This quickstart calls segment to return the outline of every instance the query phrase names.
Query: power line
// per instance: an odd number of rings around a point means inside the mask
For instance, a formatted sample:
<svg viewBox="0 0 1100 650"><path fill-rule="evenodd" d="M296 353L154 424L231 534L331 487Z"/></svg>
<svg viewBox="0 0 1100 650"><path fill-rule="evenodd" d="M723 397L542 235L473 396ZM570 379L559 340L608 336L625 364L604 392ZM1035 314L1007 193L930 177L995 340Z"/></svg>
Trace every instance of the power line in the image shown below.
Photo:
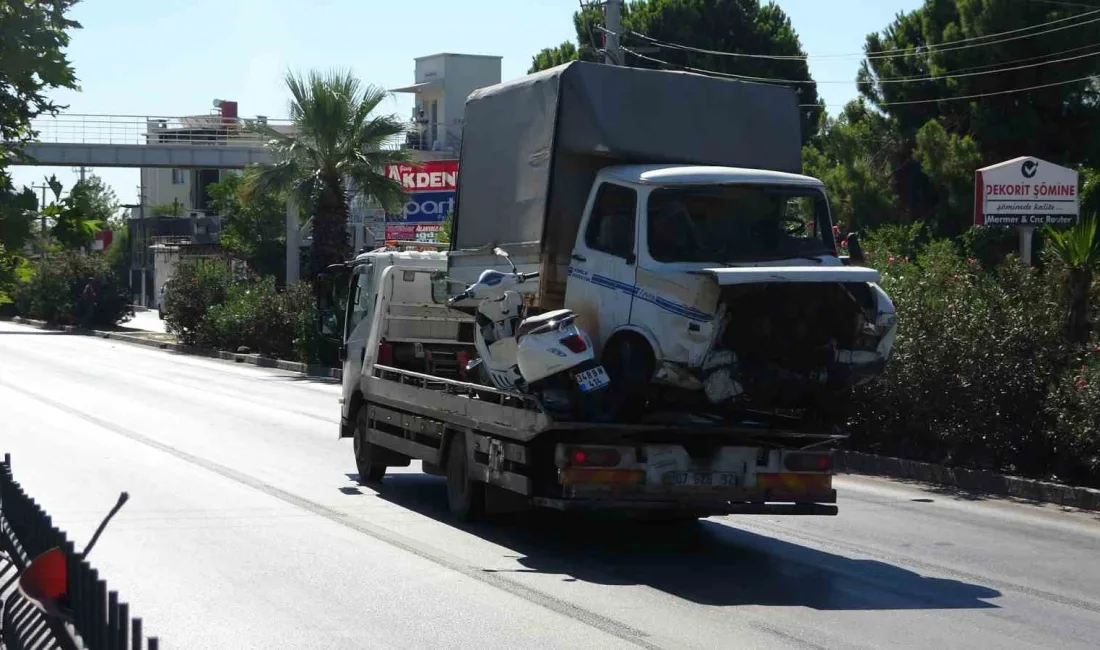
<svg viewBox="0 0 1100 650"><path fill-rule="evenodd" d="M1091 75L1074 79L1007 90L933 99L875 103L875 106L891 106L923 104L988 97L1042 89L1086 81L1095 81L1100 79L1100 75ZM622 48L628 53L639 58L653 62L705 75L736 78L744 78L736 75L687 66L681 66L640 54L627 48ZM826 104L799 104L801 108L818 107L824 107Z"/></svg>
<svg viewBox="0 0 1100 650"><path fill-rule="evenodd" d="M632 30L627 30L628 33L660 47L711 55L759 59L805 61L811 58L820 59L861 57L871 60L901 58L987 46L1044 35L1082 26L1100 21L1100 17L1027 34L1018 34L1021 32L1071 20L1077 21L1082 17L1100 13L1099 9L1054 21L1009 31L936 44L918 46L914 48L897 48L872 54L860 53L825 55L778 55L743 53L720 51L663 41ZM985 42L972 42L981 39L993 39L998 39ZM1017 34L1006 38L998 38L1010 34Z"/></svg>
<svg viewBox="0 0 1100 650"><path fill-rule="evenodd" d="M1100 55L1100 52L1092 52L1071 57L1022 65L971 72L956 72L940 75L936 75L890 78L871 81L806 80L751 76L732 73L720 73L716 71L706 71L710 73L738 79L771 83L796 84L846 84L867 85L922 82L978 76L1014 71L1068 62ZM663 63L667 65L676 65L649 57L650 61ZM625 50L641 58L648 58L630 50ZM1009 60L1008 65L1015 62Z"/></svg>
<svg viewBox="0 0 1100 650"><path fill-rule="evenodd" d="M1100 75L1091 75L1074 79L1000 91L925 100L915 100L875 103L874 106L889 106L912 105L971 99L975 99L1037 90L1087 81L1095 81L1100 80ZM802 106L822 106L819 104L801 105Z"/></svg>

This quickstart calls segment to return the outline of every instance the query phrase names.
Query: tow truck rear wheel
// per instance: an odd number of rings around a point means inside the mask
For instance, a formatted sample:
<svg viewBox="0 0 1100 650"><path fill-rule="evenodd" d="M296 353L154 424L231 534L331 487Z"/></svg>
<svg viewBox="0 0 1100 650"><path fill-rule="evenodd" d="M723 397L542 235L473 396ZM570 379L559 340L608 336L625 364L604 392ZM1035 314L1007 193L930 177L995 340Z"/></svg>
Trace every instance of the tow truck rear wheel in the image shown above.
<svg viewBox="0 0 1100 650"><path fill-rule="evenodd" d="M446 470L446 480L449 511L461 521L470 522L482 519L485 513L485 484L470 478L467 456L465 434L455 433L451 439L447 449Z"/></svg>
<svg viewBox="0 0 1100 650"><path fill-rule="evenodd" d="M360 483L379 483L385 475L387 467L383 464L379 464L374 458L377 447L368 441L369 419L367 406L363 405L357 410L353 441L354 455Z"/></svg>

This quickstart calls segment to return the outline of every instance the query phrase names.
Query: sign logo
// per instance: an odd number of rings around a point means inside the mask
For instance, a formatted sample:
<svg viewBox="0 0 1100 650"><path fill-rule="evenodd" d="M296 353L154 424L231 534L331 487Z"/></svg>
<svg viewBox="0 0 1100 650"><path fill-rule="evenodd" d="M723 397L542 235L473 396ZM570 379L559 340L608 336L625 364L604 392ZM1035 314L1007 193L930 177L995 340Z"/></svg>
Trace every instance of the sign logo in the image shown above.
<svg viewBox="0 0 1100 650"><path fill-rule="evenodd" d="M1038 170L1038 163L1032 160L1026 160L1021 167L1021 172L1024 177L1029 179L1034 177Z"/></svg>

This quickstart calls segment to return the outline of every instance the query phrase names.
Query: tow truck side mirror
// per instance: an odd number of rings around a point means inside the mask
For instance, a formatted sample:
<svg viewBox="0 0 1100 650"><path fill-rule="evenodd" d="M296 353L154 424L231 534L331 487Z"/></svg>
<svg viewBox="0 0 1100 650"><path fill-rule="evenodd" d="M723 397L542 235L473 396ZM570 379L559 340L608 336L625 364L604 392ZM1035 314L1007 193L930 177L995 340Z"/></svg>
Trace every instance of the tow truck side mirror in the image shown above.
<svg viewBox="0 0 1100 650"><path fill-rule="evenodd" d="M346 281L347 277L346 269L342 267L338 269L330 268L317 276L315 284L315 295L317 306L318 320L316 326L318 331L322 338L341 347L343 343L341 311L337 302L337 289L340 285L341 278Z"/></svg>

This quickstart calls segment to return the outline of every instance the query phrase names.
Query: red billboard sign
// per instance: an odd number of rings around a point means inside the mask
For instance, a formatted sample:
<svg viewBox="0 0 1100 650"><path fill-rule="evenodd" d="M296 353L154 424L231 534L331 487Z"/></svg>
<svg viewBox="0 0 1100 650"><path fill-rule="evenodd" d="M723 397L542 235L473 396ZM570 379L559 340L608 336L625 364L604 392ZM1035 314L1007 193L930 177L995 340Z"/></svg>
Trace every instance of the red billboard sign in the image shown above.
<svg viewBox="0 0 1100 650"><path fill-rule="evenodd" d="M414 165L404 164L395 164L387 165L386 170L387 177L400 182L405 190L410 193L423 192L431 192L456 191L457 185L458 160L439 160L426 162Z"/></svg>

